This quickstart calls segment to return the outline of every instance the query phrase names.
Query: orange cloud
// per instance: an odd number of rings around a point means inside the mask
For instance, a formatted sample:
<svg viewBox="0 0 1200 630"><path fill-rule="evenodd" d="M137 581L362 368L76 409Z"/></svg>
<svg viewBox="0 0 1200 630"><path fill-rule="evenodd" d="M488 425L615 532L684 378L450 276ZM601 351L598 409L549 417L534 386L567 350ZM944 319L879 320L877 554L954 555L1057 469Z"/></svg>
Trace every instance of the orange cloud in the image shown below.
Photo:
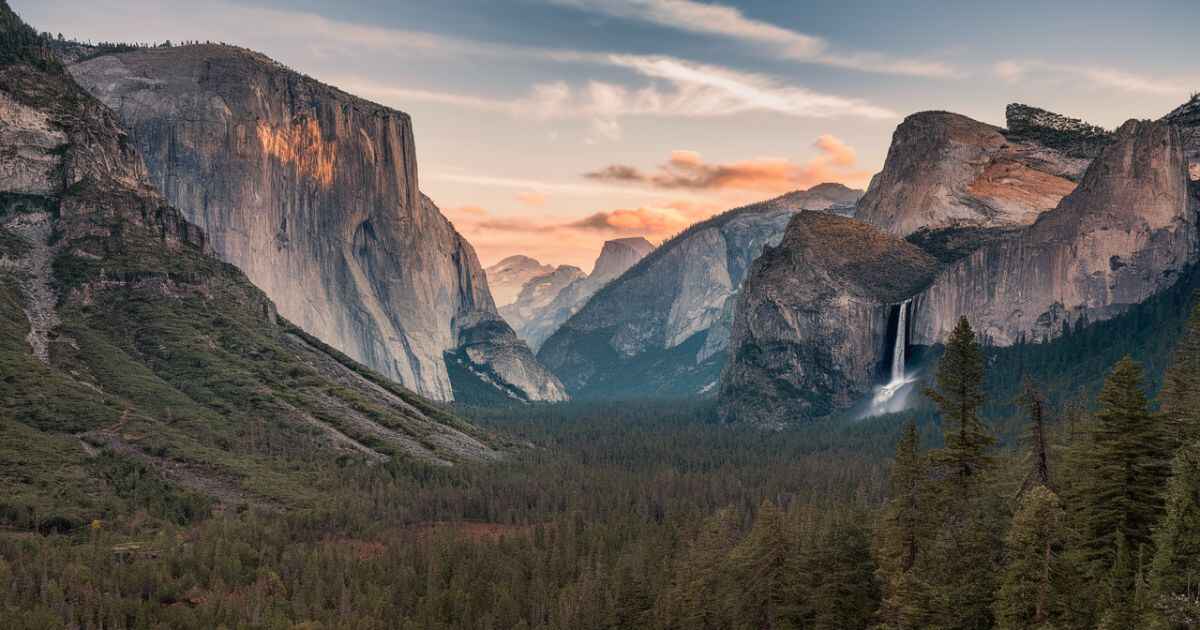
<svg viewBox="0 0 1200 630"><path fill-rule="evenodd" d="M544 206L547 200L546 196L540 192L532 191L518 193L517 200L521 203L530 206L539 207Z"/></svg>
<svg viewBox="0 0 1200 630"><path fill-rule="evenodd" d="M817 138L813 145L819 154L804 163L796 163L784 158L762 158L723 164L706 163L698 152L678 150L672 152L667 162L652 172L646 172L629 165L615 164L584 175L596 180L638 183L661 189L712 190L718 191L729 190L751 191L777 194L799 189L806 189L823 182L835 182L854 187L863 187L869 182L870 172L856 168L857 158L855 150L834 135L826 134Z"/></svg>

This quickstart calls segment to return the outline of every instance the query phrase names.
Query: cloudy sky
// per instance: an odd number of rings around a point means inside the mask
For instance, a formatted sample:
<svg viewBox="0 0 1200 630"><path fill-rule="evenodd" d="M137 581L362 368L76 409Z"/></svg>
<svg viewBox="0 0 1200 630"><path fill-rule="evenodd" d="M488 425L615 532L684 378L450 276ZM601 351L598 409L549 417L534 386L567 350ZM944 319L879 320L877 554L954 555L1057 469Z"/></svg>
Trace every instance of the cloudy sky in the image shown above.
<svg viewBox="0 0 1200 630"><path fill-rule="evenodd" d="M893 0L821 2L644 0L9 0L34 27L80 39L125 41L214 40L252 47L318 79L413 115L422 187L475 245L485 266L516 252L589 269L604 239L641 234L655 242L714 212L829 180L862 188L883 162L892 131L905 114L942 108L1001 125L1007 102L1026 102L1112 128L1130 117L1157 118L1200 89L1200 71L1195 70L1194 26L1200 21L1200 2L898 2Z"/></svg>

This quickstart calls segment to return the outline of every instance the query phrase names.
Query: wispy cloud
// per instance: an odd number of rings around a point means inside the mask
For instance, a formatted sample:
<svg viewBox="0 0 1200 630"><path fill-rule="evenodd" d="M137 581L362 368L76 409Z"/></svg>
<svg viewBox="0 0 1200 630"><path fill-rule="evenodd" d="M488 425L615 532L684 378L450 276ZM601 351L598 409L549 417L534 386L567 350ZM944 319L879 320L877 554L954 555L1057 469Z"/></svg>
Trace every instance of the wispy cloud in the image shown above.
<svg viewBox="0 0 1200 630"><path fill-rule="evenodd" d="M748 17L736 7L688 0L550 0L555 4L620 18L642 21L678 30L733 39L764 47L773 54L796 60L867 72L937 78L961 77L961 72L950 64L941 61L899 57L872 51L836 51L825 38L800 32Z"/></svg>
<svg viewBox="0 0 1200 630"><path fill-rule="evenodd" d="M825 182L837 182L856 187L863 187L870 179L870 172L857 167L857 155L854 149L833 135L826 134L819 137L814 144L818 155L802 163L780 158L763 158L722 164L705 162L700 154L692 151L674 151L667 162L653 171L647 172L629 165L615 164L584 175L589 179L600 181L635 183L666 190L706 190L713 191L736 190L777 193L806 188Z"/></svg>
<svg viewBox="0 0 1200 630"><path fill-rule="evenodd" d="M1186 96L1189 92L1189 86L1193 84L1185 80L1152 78L1108 67L1054 63L1038 60L1003 60L993 65L993 72L1003 80L1014 83L1030 79L1042 79L1067 80L1086 83L1095 88L1115 90L1131 93L1165 96Z"/></svg>
<svg viewBox="0 0 1200 630"><path fill-rule="evenodd" d="M354 77L338 78L336 82L349 91L399 107L413 101L434 103L540 119L580 119L590 121L590 138L614 140L622 137L619 119L627 117L665 117L698 118L728 116L751 112L766 112L803 118L856 118L886 120L899 118L896 112L860 99L824 93L785 83L769 76L692 62L668 56L609 54L591 60L627 70L656 83L635 88L604 81L590 81L573 86L564 81L545 82L534 85L526 96L515 98L500 98L398 87Z"/></svg>

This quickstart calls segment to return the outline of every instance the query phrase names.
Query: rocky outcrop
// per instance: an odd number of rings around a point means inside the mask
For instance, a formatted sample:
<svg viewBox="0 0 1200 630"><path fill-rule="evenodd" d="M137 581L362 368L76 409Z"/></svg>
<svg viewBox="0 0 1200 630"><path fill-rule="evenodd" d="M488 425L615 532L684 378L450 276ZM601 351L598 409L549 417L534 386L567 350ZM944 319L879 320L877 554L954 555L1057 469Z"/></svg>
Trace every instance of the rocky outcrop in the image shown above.
<svg viewBox="0 0 1200 630"><path fill-rule="evenodd" d="M549 274L555 271L555 267L548 265L544 265L535 259L522 255L513 255L505 258L494 265L485 269L490 289L497 306L502 308L515 302L520 294L526 282L536 277ZM509 319L510 324L514 323Z"/></svg>
<svg viewBox="0 0 1200 630"><path fill-rule="evenodd" d="M556 273L531 280L516 303L502 312L535 351L569 318L581 308L597 291L622 274L652 251L653 244L641 237L606 240L589 276L580 275L564 285L558 283L571 272L561 272L565 267L559 267ZM538 299L551 293L550 300L542 301Z"/></svg>
<svg viewBox="0 0 1200 630"><path fill-rule="evenodd" d="M961 315L966 315L978 331L992 343L1005 346L1021 338L1040 339L1060 334L1063 325L1085 317L1092 321L1107 318L1171 285L1181 270L1196 258L1196 202L1190 190L1184 138L1179 128L1167 122L1129 121L1116 131L1111 142L1089 168L1078 189L1062 200L1058 207L1040 216L1033 225L983 246L949 266L929 288L917 297L912 342L925 345L943 340Z"/></svg>
<svg viewBox="0 0 1200 630"><path fill-rule="evenodd" d="M611 398L657 394L686 395L714 389L724 361L733 300L753 260L769 245L778 244L792 215L805 210L844 209L855 192L846 193L843 187L819 187L813 191L798 191L772 200L732 210L692 226L658 248L597 293L544 343L537 356L555 373L574 396Z"/></svg>
<svg viewBox="0 0 1200 630"><path fill-rule="evenodd" d="M1190 177L1194 181L1200 181L1200 94L1196 94L1187 102L1174 110L1164 117L1165 120L1180 127L1185 156L1188 161Z"/></svg>
<svg viewBox="0 0 1200 630"><path fill-rule="evenodd" d="M277 303L281 314L347 354L431 398L450 401L455 395L445 361L490 356L483 330L496 334L494 353L505 365L471 365L472 370L485 371L520 398L562 400L562 388L515 339L497 312L475 252L419 189L412 126L406 114L362 100L289 70L256 53L226 46L196 45L101 55L72 65L71 71L84 87L117 112L147 162L153 183L192 221L205 230L217 255L239 267ZM473 352L460 353L469 342Z"/></svg>
<svg viewBox="0 0 1200 630"><path fill-rule="evenodd" d="M876 175L858 206L855 216L898 236L906 236L921 229L1014 227L1032 224L1040 214L1055 207L1062 198L1073 190L1090 161L1108 141L1108 134L1098 128L1042 110L1016 105L1008 107L1009 131L948 112L924 112L911 115L897 127L882 171Z"/></svg>
<svg viewBox="0 0 1200 630"><path fill-rule="evenodd" d="M800 213L793 218L780 245L767 248L755 262L738 299L730 343L732 351L720 382L719 413L724 421L748 422L774 428L800 420L825 416L850 406L869 391L877 380L886 340L889 310L929 284L939 268L938 261L918 247L860 221L823 213Z"/></svg>

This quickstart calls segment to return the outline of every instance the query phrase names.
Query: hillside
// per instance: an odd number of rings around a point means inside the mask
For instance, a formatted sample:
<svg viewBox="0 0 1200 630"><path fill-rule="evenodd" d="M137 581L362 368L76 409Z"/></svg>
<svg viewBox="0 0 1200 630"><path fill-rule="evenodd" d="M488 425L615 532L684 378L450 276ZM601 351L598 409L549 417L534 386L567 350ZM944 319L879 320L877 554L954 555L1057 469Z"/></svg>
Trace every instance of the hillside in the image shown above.
<svg viewBox="0 0 1200 630"><path fill-rule="evenodd" d="M8 8L0 3L6 47L0 65L0 191L0 489L0 527L71 529L86 521L144 509L159 517L184 523L217 507L255 506L271 510L313 504L321 499L329 469L342 465L407 462L437 465L500 458L494 438L338 353L277 316L274 304L236 268L213 257L207 238L154 190L139 155L111 111L84 92Z"/></svg>

